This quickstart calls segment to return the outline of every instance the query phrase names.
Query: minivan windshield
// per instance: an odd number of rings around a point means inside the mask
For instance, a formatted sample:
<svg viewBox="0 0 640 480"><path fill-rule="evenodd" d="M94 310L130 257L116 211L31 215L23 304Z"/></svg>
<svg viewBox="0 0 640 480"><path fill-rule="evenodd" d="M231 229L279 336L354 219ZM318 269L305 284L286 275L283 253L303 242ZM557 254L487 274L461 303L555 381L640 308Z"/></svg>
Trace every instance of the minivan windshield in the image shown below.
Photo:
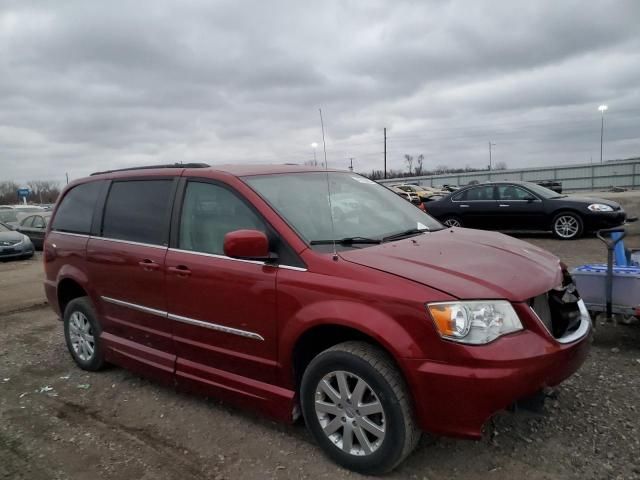
<svg viewBox="0 0 640 480"><path fill-rule="evenodd" d="M335 240L345 245L377 243L427 231L443 229L440 223L384 186L359 175L347 172L306 172L298 173L263 175L244 177L244 181L262 196L298 233L307 243L316 244L324 241ZM333 219L330 213L330 204L333 215Z"/></svg>

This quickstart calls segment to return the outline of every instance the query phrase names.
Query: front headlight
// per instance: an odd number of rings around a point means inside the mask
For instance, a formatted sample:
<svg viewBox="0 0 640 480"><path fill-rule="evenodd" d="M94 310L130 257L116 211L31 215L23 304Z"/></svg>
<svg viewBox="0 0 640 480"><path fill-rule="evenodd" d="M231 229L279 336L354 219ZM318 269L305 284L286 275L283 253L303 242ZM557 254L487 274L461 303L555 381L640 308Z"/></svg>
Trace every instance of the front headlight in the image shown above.
<svg viewBox="0 0 640 480"><path fill-rule="evenodd" d="M596 203L592 204L591 204L587 207L590 211L597 212L609 212L614 211L612 207L608 205Z"/></svg>
<svg viewBox="0 0 640 480"><path fill-rule="evenodd" d="M491 300L485 301L440 302L427 305L436 327L442 338L468 344L486 344L503 335L522 330L522 325L515 311L508 301Z"/></svg>

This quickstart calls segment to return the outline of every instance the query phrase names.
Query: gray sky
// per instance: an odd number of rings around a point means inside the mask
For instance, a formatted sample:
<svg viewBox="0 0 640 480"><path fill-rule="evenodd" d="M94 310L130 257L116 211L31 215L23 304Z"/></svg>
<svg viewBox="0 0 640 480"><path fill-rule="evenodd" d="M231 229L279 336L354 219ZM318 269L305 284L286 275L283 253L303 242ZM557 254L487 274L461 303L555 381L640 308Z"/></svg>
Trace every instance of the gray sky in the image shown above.
<svg viewBox="0 0 640 480"><path fill-rule="evenodd" d="M640 1L476 1L237 1L56 1L0 0L0 180L63 179L66 171L73 179L101 169L162 162L253 163L303 162L314 157L310 144L322 141L317 107L322 107L325 119L329 166L345 168L352 156L357 172L382 168L382 128L388 127L388 163L391 168L403 167L402 154L424 154L426 169L437 165L485 167L488 162L488 140L495 142L494 159L515 167L599 161L600 123L599 104L606 103L605 159L640 155Z"/></svg>

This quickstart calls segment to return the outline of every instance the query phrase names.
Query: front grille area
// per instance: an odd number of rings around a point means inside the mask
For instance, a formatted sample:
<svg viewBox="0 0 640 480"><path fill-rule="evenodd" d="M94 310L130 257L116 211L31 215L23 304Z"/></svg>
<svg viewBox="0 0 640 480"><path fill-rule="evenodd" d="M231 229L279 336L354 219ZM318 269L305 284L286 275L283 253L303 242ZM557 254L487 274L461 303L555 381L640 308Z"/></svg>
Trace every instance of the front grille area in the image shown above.
<svg viewBox="0 0 640 480"><path fill-rule="evenodd" d="M581 315L578 305L579 297L572 282L560 290L552 290L536 297L532 298L529 303L532 309L539 318L547 330L557 339L559 339L576 331L580 325Z"/></svg>

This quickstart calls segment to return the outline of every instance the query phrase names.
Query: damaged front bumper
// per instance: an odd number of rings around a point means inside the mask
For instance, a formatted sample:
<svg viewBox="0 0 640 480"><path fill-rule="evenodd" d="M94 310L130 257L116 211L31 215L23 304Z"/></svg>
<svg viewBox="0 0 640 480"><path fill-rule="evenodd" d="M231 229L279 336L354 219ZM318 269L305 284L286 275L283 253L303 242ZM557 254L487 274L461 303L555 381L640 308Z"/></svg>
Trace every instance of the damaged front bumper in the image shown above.
<svg viewBox="0 0 640 480"><path fill-rule="evenodd" d="M579 300L577 304L579 312L579 321L571 326L562 337L556 339L527 302L512 304L525 326L525 330L502 337L490 344L481 346L451 345L449 359L443 361L404 359L403 366L415 395L416 411L421 428L432 433L469 438L481 438L483 426L490 417L521 399L529 397L546 388L556 386L577 371L587 356L590 345L591 320L583 301Z"/></svg>

